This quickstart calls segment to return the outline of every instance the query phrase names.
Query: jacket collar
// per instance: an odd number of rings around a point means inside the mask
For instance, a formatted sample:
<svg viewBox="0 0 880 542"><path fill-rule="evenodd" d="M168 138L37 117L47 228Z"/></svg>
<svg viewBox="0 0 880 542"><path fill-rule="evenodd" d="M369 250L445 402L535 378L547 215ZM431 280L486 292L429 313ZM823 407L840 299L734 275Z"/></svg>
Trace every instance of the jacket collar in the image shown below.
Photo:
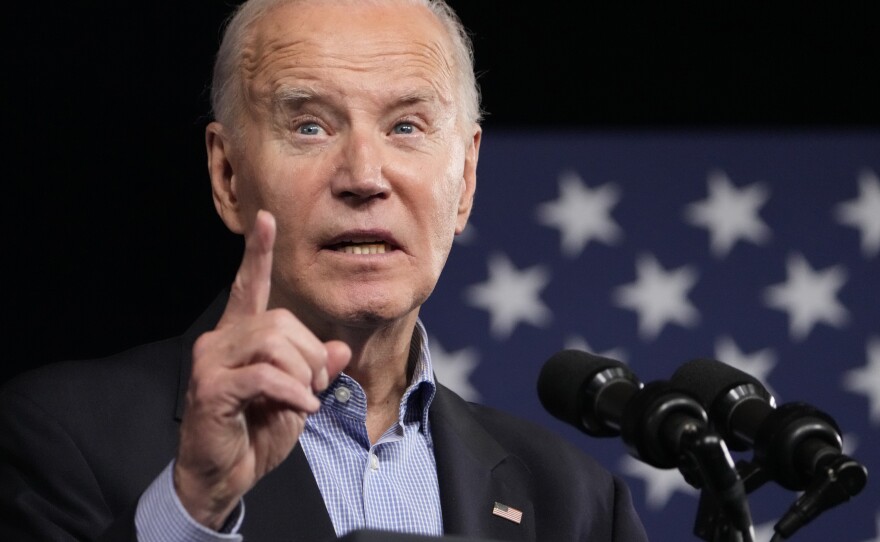
<svg viewBox="0 0 880 542"><path fill-rule="evenodd" d="M531 475L529 469L515 456L509 453L479 422L471 405L443 385L438 384L437 394L431 408L432 429L444 525L444 531L448 534L477 536L490 539L535 541L535 522L531 494ZM496 502L515 508L522 512L521 523L516 523L493 514L493 507Z"/></svg>
<svg viewBox="0 0 880 542"><path fill-rule="evenodd" d="M179 355L181 360L175 411L175 417L178 422L182 419L188 386L192 368L192 351L195 342L200 335L216 327L225 308L229 294L229 289L225 288L215 298L208 307L187 330L181 338Z"/></svg>

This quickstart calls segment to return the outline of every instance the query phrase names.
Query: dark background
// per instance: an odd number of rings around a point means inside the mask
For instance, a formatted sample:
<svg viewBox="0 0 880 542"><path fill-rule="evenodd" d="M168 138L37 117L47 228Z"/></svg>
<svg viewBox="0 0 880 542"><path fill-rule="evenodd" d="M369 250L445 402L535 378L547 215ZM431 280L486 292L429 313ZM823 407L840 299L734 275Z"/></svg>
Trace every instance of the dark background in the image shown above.
<svg viewBox="0 0 880 542"><path fill-rule="evenodd" d="M181 332L233 275L240 253L240 240L228 233L212 209L202 136L208 113L206 90L219 27L233 2L208 1L114 2L104 0L84 6L74 2L18 3L6 7L4 130L5 232L5 342L13 346L0 375L0 381L24 369L59 359L107 355L131 345ZM725 2L661 3L651 6L593 2L462 0L452 2L473 34L484 99L486 139L496 130L589 131L654 130L877 130L880 125L880 87L875 80L880 62L877 10L863 3L737 5Z"/></svg>

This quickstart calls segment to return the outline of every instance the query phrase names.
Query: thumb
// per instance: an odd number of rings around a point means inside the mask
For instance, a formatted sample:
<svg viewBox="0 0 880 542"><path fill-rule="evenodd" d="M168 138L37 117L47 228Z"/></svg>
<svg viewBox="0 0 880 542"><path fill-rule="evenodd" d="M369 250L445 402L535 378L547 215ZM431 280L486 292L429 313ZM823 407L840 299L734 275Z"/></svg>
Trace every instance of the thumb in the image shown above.
<svg viewBox="0 0 880 542"><path fill-rule="evenodd" d="M266 310L269 298L273 251L276 232L276 223L272 214L264 210L259 210L256 216L254 225L245 240L245 251L230 292L230 296L218 327L232 323L244 317L258 314Z"/></svg>
<svg viewBox="0 0 880 542"><path fill-rule="evenodd" d="M326 368L329 379L332 382L343 370L351 360L352 354L350 347L344 342L337 340L332 340L325 343L328 359Z"/></svg>

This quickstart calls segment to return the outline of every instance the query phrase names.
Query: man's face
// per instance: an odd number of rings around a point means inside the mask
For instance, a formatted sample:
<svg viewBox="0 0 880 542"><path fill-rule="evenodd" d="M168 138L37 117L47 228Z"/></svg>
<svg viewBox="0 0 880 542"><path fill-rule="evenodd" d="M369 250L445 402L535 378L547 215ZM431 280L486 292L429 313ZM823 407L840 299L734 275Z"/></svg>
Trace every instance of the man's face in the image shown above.
<svg viewBox="0 0 880 542"><path fill-rule="evenodd" d="M273 213L278 225L270 305L289 307L318 334L330 333L335 325L373 325L415 315L434 287L450 250L453 236L464 228L471 207L480 134L478 125L463 120L448 38L428 10L403 4L385 7L329 4L277 8L256 24L255 39L244 53L245 111L240 115L238 139L226 138L227 174L228 205L220 213L234 231L248 230L259 208Z"/></svg>

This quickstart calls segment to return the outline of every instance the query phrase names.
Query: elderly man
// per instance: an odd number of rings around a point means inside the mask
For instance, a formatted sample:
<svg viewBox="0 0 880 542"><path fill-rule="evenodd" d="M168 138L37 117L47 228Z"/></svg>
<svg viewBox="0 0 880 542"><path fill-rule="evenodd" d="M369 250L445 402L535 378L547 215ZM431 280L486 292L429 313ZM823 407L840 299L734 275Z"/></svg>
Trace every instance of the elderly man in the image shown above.
<svg viewBox="0 0 880 542"><path fill-rule="evenodd" d="M419 310L436 285L456 234L463 232L472 208L481 135L479 98L468 37L454 13L440 0L252 0L240 6L227 26L215 65L212 100L215 118L206 128L208 167L216 210L228 228L247 240L236 280L183 336L131 350L107 360L57 364L19 378L3 390L0 447L0 535L7 540L329 540L361 528L433 535L458 534L501 540L645 540L625 486L592 460L546 430L491 409L467 403L435 380Z"/></svg>

